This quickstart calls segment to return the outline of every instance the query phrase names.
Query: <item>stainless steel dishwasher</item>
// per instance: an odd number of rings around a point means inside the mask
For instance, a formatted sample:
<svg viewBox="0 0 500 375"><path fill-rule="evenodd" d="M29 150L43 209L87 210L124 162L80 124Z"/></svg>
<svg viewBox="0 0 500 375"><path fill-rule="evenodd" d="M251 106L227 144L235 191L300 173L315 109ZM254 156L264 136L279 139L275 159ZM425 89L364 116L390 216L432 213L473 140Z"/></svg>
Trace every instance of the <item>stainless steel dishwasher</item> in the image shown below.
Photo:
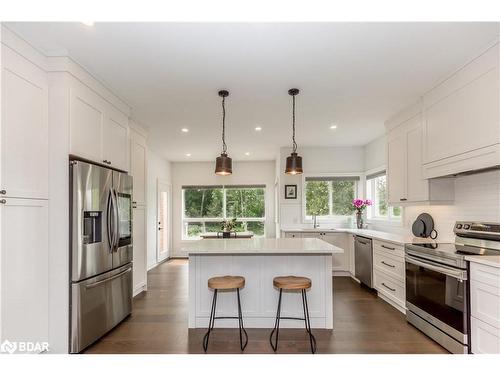
<svg viewBox="0 0 500 375"><path fill-rule="evenodd" d="M355 277L368 287L372 288L373 282L373 261L372 240L361 236L355 236Z"/></svg>

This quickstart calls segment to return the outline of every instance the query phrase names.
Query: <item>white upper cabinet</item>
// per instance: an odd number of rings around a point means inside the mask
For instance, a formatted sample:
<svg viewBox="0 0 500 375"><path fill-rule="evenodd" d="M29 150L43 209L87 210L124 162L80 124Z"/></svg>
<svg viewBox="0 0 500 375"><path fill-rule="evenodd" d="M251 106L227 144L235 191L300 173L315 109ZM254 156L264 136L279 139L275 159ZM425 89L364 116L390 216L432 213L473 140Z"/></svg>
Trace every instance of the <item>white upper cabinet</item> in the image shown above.
<svg viewBox="0 0 500 375"><path fill-rule="evenodd" d="M129 169L128 117L103 98L88 87L73 79L70 84L69 92L70 98L70 154L126 171Z"/></svg>
<svg viewBox="0 0 500 375"><path fill-rule="evenodd" d="M421 104L419 103L405 110L386 123L387 131L387 178L388 200L390 204L395 205L410 203L443 202L454 200L454 180L450 178L429 180L424 179L422 165L422 152L423 146Z"/></svg>
<svg viewBox="0 0 500 375"><path fill-rule="evenodd" d="M424 116L423 129L423 155L424 177L429 178L442 176L489 167L500 164L500 122L499 69L499 49L497 44L465 66L443 82L423 96L423 112Z"/></svg>
<svg viewBox="0 0 500 375"><path fill-rule="evenodd" d="M406 151L407 153L406 144L406 133L395 135L393 139L388 140L387 145L387 185L390 187L388 191L388 198L390 202L398 202L406 199Z"/></svg>
<svg viewBox="0 0 500 375"><path fill-rule="evenodd" d="M11 197L48 199L48 84L45 72L7 47L2 46L2 110L0 144L1 155L0 190L6 190L4 196Z"/></svg>
<svg viewBox="0 0 500 375"><path fill-rule="evenodd" d="M97 96L88 89L82 88L70 88L70 152L75 155L88 159L101 162L103 122L104 122L104 110L101 102Z"/></svg>
<svg viewBox="0 0 500 375"><path fill-rule="evenodd" d="M136 205L146 205L146 177L147 155L146 138L131 128L130 133L130 173L133 177L134 188L133 191L133 200Z"/></svg>
<svg viewBox="0 0 500 375"><path fill-rule="evenodd" d="M128 119L124 114L109 106L106 115L103 132L103 159L110 165L116 168L124 170L128 170L128 151L129 147L128 138Z"/></svg>

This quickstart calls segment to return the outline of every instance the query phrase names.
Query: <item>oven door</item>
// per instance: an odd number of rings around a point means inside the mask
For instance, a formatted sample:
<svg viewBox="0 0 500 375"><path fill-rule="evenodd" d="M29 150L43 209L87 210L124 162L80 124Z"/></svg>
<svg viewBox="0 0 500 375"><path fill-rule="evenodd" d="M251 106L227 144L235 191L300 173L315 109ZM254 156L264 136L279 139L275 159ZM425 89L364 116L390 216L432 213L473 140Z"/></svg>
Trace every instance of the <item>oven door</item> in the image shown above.
<svg viewBox="0 0 500 375"><path fill-rule="evenodd" d="M467 271L451 267L421 258L406 254L406 294L407 308L437 328L463 344L467 344L468 323L467 310Z"/></svg>

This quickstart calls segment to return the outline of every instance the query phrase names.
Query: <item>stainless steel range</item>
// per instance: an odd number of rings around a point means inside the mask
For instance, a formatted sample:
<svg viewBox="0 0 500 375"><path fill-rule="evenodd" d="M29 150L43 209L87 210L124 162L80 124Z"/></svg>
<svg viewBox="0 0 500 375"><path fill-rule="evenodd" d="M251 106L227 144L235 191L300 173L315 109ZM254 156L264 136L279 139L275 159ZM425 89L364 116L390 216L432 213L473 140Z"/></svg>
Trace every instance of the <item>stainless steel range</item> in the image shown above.
<svg viewBox="0 0 500 375"><path fill-rule="evenodd" d="M452 353L469 353L469 329L470 325L469 304L468 262L464 259L466 255L500 255L500 223L472 222L460 222L455 223L454 232L456 236L454 243L441 243L409 244L405 245L406 279L406 293L407 321L429 336Z"/></svg>

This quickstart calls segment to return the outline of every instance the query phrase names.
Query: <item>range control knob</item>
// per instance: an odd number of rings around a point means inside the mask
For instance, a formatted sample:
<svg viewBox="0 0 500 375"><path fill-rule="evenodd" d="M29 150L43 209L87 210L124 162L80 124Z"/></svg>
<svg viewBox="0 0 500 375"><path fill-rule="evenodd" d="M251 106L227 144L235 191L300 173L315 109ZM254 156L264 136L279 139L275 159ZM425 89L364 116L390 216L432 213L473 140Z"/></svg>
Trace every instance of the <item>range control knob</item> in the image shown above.
<svg viewBox="0 0 500 375"><path fill-rule="evenodd" d="M470 225L468 224L464 224L463 227L463 229L467 230L470 229Z"/></svg>
<svg viewBox="0 0 500 375"><path fill-rule="evenodd" d="M456 227L456 229L462 229L462 224L457 224Z"/></svg>

